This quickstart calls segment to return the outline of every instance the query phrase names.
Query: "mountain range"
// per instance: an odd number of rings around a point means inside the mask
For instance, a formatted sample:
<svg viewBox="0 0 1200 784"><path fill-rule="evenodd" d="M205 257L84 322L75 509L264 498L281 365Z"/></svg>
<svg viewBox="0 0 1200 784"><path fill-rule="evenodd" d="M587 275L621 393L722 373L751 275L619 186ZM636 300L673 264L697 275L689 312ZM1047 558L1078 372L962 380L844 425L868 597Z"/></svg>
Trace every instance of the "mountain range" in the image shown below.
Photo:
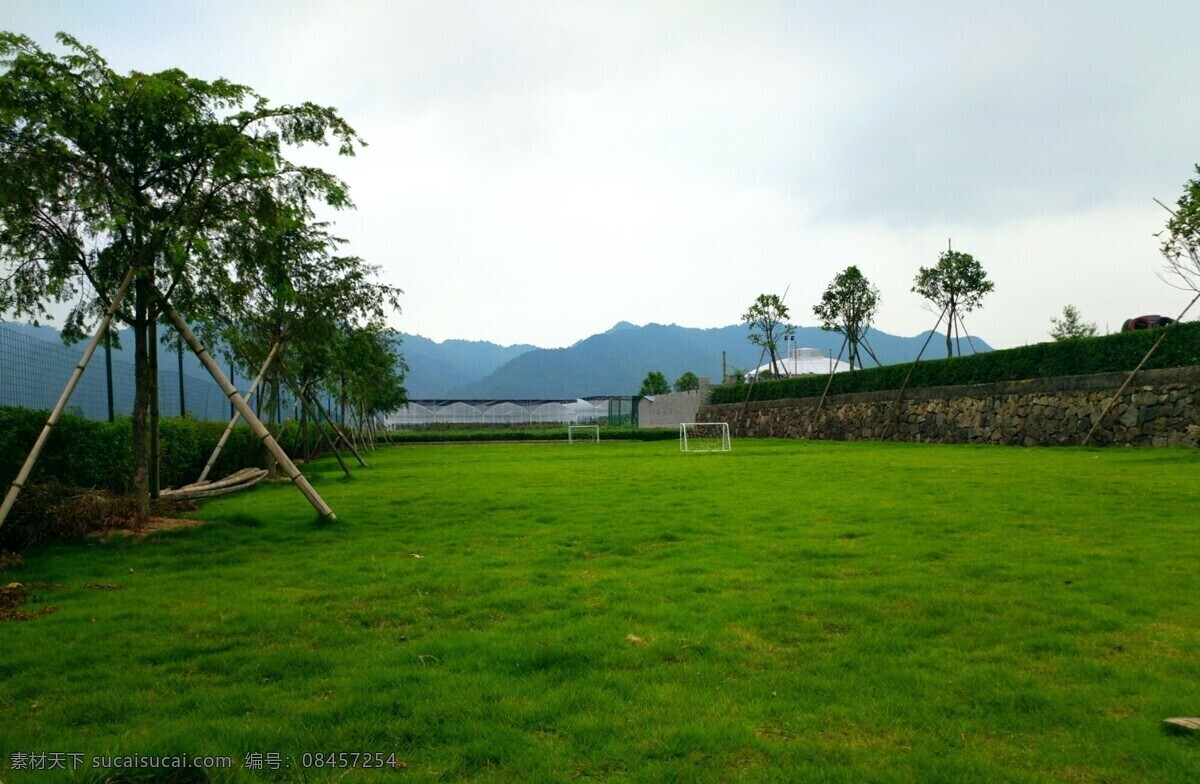
<svg viewBox="0 0 1200 784"><path fill-rule="evenodd" d="M592 396L636 394L649 371L661 371L671 383L686 371L720 382L723 366L731 373L734 368L751 369L759 366L761 350L748 342L745 325L703 329L651 323L640 327L623 321L605 332L584 339L566 348L546 349L525 346L497 347L493 344L450 341L438 344L419 336L402 335L402 349L410 368L406 383L411 398L514 399L557 399ZM867 339L882 364L912 362L929 336L928 331L909 338L872 330ZM836 356L842 345L841 336L815 327L796 327L796 348L816 348ZM443 362L454 365L463 362L475 350L473 371L493 365L487 372L455 386L447 383ZM926 358L937 358L943 344L935 339L926 351ZM990 345L972 335L975 351L991 351ZM450 345L454 360L434 349ZM470 369L458 364L458 379L470 375ZM965 337L962 348L969 350Z"/></svg>
<svg viewBox="0 0 1200 784"><path fill-rule="evenodd" d="M504 346L485 341L451 340L436 342L419 335L399 333L399 349L409 367L405 383L411 399L569 399L592 396L636 394L649 371L661 371L670 383L687 371L720 382L723 367L732 374L734 368L752 369L764 363L759 348L749 343L745 325L703 329L651 323L641 326L622 321L607 331L585 338L566 348L547 349L525 344ZM872 330L867 339L882 364L910 362L917 356L930 333L904 337ZM841 336L813 327L796 327L796 348L817 348L835 357L842 345ZM2 327L62 346L59 333L52 327L0 321ZM186 375L207 377L194 356L184 358ZM125 339L113 357L132 361L132 338ZM926 351L926 358L940 357L944 341L934 337ZM991 351L990 345L972 335L975 351ZM173 369L175 359L169 352L159 360ZM81 355L83 343L74 347ZM963 350L970 350L964 338Z"/></svg>

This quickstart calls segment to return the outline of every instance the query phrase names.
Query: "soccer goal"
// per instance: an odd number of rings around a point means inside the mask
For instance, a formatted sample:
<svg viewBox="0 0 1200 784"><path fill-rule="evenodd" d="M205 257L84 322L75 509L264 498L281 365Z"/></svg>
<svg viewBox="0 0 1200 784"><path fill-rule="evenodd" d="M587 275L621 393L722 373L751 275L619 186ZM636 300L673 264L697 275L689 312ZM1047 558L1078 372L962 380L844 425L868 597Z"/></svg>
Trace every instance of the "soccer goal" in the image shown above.
<svg viewBox="0 0 1200 784"><path fill-rule="evenodd" d="M680 451L685 452L726 452L731 451L730 437L728 424L724 422L714 423L680 423Z"/></svg>
<svg viewBox="0 0 1200 784"><path fill-rule="evenodd" d="M590 442L598 443L600 440L599 425L568 425L568 439L569 443Z"/></svg>

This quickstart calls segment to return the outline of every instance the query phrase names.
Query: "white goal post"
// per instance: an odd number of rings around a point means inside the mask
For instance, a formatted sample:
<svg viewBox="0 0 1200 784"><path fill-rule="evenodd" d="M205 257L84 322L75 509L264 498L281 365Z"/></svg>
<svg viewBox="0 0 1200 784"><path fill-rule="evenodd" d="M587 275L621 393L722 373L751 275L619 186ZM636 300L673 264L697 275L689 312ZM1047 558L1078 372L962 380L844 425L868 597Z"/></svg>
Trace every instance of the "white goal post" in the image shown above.
<svg viewBox="0 0 1200 784"><path fill-rule="evenodd" d="M594 424L589 425L568 425L568 443L587 442L599 443L600 439L599 426Z"/></svg>
<svg viewBox="0 0 1200 784"><path fill-rule="evenodd" d="M727 422L715 422L711 423L680 423L680 452L731 452L731 446L729 428Z"/></svg>

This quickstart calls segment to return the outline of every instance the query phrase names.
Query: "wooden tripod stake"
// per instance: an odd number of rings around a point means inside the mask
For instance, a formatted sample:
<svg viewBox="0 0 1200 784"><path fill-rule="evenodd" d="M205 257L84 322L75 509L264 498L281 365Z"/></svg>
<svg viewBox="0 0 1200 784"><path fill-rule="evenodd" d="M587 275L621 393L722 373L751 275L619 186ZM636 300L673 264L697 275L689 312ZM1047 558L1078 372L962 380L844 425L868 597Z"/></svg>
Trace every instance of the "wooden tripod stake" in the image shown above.
<svg viewBox="0 0 1200 784"><path fill-rule="evenodd" d="M232 417L198 479L197 484L204 482L212 468L215 464L233 429L241 418L241 414L235 411ZM245 397L247 404L253 396L259 384L263 379L273 360L280 344L280 338L277 337L272 346L267 357L254 380Z"/></svg>
<svg viewBox="0 0 1200 784"><path fill-rule="evenodd" d="M162 303L171 321L231 402L284 470L290 479L322 517L335 522L336 516L290 459L226 377L202 343L195 336L175 308L163 299Z"/></svg>

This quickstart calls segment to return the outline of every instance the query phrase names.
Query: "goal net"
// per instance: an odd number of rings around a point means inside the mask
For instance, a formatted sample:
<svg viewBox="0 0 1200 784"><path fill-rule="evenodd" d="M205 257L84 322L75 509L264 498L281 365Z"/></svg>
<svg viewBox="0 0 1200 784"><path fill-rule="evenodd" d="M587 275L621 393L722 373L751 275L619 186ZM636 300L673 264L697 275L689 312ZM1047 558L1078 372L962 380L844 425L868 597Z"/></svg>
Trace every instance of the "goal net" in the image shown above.
<svg viewBox="0 0 1200 784"><path fill-rule="evenodd" d="M599 425L568 425L568 443L591 442L600 442Z"/></svg>
<svg viewBox="0 0 1200 784"><path fill-rule="evenodd" d="M728 424L724 422L715 423L680 423L680 450L684 452L726 452L731 451L730 438Z"/></svg>

